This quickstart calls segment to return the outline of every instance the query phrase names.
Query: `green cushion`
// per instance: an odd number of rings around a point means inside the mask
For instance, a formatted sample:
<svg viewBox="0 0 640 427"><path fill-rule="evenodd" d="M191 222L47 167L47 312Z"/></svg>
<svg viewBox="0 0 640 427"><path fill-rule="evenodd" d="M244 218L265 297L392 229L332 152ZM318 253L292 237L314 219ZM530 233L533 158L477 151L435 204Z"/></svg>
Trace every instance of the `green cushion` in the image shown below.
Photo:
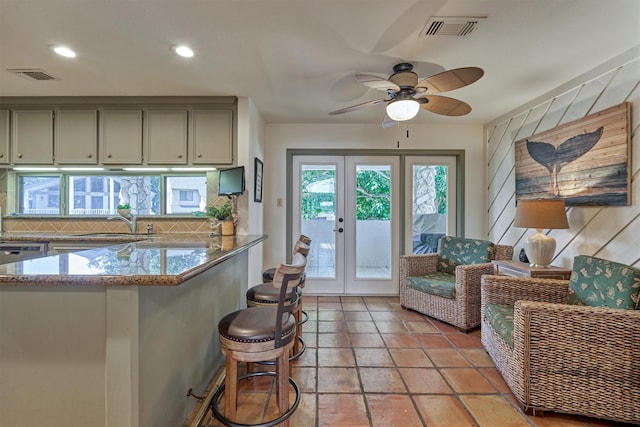
<svg viewBox="0 0 640 427"><path fill-rule="evenodd" d="M451 274L455 274L455 269L457 265L464 265L484 263L490 262L494 257L495 246L492 242L483 240L459 238L449 236L445 236L440 239L438 246L438 263L437 270Z"/></svg>
<svg viewBox="0 0 640 427"><path fill-rule="evenodd" d="M580 255L575 257L570 282L567 302L570 304L625 309L640 309L639 303L640 283L640 270L615 262L589 256Z"/></svg>
<svg viewBox="0 0 640 427"><path fill-rule="evenodd" d="M451 299L455 298L455 275L437 271L424 276L410 276L406 278L407 284L409 288L415 289L429 294Z"/></svg>
<svg viewBox="0 0 640 427"><path fill-rule="evenodd" d="M509 347L513 348L514 311L514 307L507 305L489 304L485 306L485 316L488 323L500 336L508 345Z"/></svg>

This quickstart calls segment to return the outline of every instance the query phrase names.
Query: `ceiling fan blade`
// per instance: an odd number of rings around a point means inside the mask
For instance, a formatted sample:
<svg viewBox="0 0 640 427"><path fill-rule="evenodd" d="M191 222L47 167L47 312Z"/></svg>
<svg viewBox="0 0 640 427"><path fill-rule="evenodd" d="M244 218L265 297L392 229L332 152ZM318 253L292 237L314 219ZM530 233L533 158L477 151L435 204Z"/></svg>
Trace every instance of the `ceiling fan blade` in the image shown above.
<svg viewBox="0 0 640 427"><path fill-rule="evenodd" d="M391 90L395 91L399 91L400 87L394 83L388 80L378 76L370 74L356 74L355 76L358 81L363 84L369 87L377 90L386 91Z"/></svg>
<svg viewBox="0 0 640 427"><path fill-rule="evenodd" d="M379 99L377 100L369 101L359 104L344 108L339 110L334 111L327 113L330 115L335 115L355 111L371 106L375 105L382 102L386 102L390 100L384 99Z"/></svg>
<svg viewBox="0 0 640 427"><path fill-rule="evenodd" d="M392 119L387 115L389 114L385 114L385 116L382 122L382 127L385 128L391 128L396 126L399 125L399 122Z"/></svg>
<svg viewBox="0 0 640 427"><path fill-rule="evenodd" d="M427 103L421 103L421 108L436 114L448 116L460 116L465 115L471 112L471 108L467 103L453 98L442 96L427 95L419 99L418 101L425 99Z"/></svg>
<svg viewBox="0 0 640 427"><path fill-rule="evenodd" d="M463 87L473 83L479 79L484 75L484 71L480 68L476 67L463 67L442 72L421 80L416 86L416 90L420 93L420 89L427 89L422 93L432 94L449 91Z"/></svg>

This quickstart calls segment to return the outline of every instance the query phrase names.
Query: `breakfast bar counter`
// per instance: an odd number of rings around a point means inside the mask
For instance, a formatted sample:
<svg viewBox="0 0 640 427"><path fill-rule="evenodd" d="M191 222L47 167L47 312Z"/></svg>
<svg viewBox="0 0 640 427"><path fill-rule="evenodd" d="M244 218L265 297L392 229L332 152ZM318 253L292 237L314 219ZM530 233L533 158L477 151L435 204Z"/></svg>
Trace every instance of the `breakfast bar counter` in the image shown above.
<svg viewBox="0 0 640 427"><path fill-rule="evenodd" d="M264 240L264 236L250 236L244 235L211 237L206 234L126 235L105 233L90 235L43 235L31 234L9 235L5 234L0 238L5 241L56 241L109 244L107 246L0 265L0 286L9 285L88 285L111 286L176 286Z"/></svg>
<svg viewBox="0 0 640 427"><path fill-rule="evenodd" d="M195 405L195 399L186 395L189 389L200 395L223 362L217 335L217 323L226 314L245 306L245 295L248 285L248 250L264 240L267 236L244 236L216 237L186 235L133 236L125 243L120 236L107 246L0 265L0 424L15 427L38 425L53 427L93 426L100 427L181 426ZM56 236L3 236L3 240L50 240ZM64 236L64 240L88 238L84 236Z"/></svg>

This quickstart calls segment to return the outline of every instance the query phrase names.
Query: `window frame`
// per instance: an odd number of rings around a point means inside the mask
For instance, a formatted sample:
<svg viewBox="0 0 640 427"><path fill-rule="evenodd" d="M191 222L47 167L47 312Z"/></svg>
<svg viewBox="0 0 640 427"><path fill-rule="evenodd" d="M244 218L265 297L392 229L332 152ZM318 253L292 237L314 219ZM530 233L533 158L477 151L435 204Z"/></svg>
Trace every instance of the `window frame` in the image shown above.
<svg viewBox="0 0 640 427"><path fill-rule="evenodd" d="M115 171L105 170L103 171L79 171L75 172L63 171L9 171L8 176L8 190L13 188L16 196L7 198L8 204L7 208L8 212L12 212L21 217L73 218L102 218L102 215L78 215L69 213L71 204L68 189L71 177L88 176L154 176L160 178L159 214L144 214L139 216L166 217L174 218L185 217L191 217L196 210L190 213L167 213L167 190L166 181L168 177L196 177L201 176L205 178L205 188L209 188L210 175L205 171L169 171L165 172L151 171L147 172L141 171ZM59 177L59 214L29 214L21 212L24 196L21 185L21 177ZM205 206L209 203L210 194L205 189Z"/></svg>

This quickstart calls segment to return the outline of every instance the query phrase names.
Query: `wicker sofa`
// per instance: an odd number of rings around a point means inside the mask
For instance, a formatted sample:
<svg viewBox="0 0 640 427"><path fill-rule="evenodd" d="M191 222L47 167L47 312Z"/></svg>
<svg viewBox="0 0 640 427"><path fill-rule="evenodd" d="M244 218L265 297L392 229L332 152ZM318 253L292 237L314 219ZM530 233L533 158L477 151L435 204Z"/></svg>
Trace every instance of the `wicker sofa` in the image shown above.
<svg viewBox="0 0 640 427"><path fill-rule="evenodd" d="M548 411L577 414L623 422L640 423L640 312L638 303L640 287L640 271L618 263L587 256L578 256L574 259L571 280L529 279L489 275L482 277L482 343L525 412L533 415Z"/></svg>
<svg viewBox="0 0 640 427"><path fill-rule="evenodd" d="M400 302L403 307L414 310L452 325L464 331L480 326L480 279L482 275L493 273L493 267L490 260L507 260L512 258L513 250L511 246L495 244L485 240L472 239L444 236L439 240L437 253L400 256Z"/></svg>

